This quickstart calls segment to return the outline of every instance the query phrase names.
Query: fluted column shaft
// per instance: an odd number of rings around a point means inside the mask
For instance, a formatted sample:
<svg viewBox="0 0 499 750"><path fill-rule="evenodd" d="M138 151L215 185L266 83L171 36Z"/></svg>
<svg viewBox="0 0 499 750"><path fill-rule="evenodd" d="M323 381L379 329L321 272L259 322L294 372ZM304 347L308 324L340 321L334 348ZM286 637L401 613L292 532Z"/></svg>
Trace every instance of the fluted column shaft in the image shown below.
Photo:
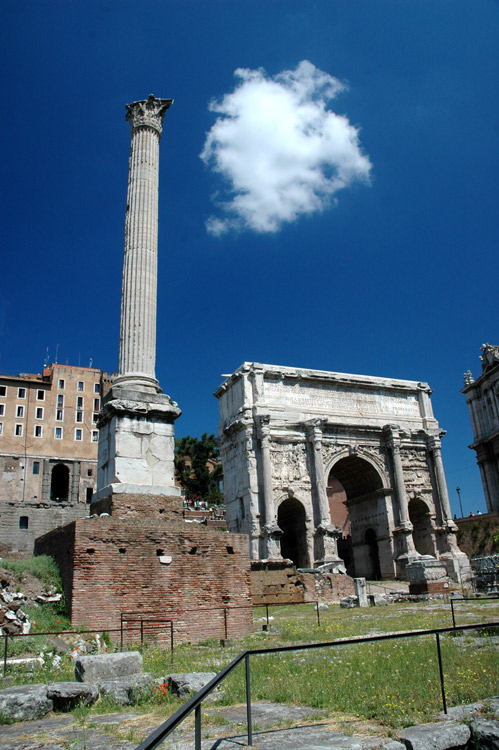
<svg viewBox="0 0 499 750"><path fill-rule="evenodd" d="M272 467L270 452L270 430L268 417L261 417L258 424L258 432L261 443L262 471L264 502L265 523L267 527L275 525L275 514L273 498Z"/></svg>
<svg viewBox="0 0 499 750"><path fill-rule="evenodd" d="M327 494L322 452L322 431L319 426L315 425L310 429L310 438L313 448L313 452L314 468L319 506L320 523L325 524L330 524L330 515L329 504Z"/></svg>
<svg viewBox="0 0 499 750"><path fill-rule="evenodd" d="M408 504L407 493L406 495L403 473L403 469L400 452L400 445L393 441L392 444L392 453L396 490L398 501L400 518L400 522L403 526L409 522Z"/></svg>
<svg viewBox="0 0 499 750"><path fill-rule="evenodd" d="M143 387L160 391L155 375L157 284L158 220L159 146L164 115L172 100L155 99L152 95L148 100L128 105L127 117L131 126L131 149L129 165L121 307L119 374L116 382Z"/></svg>
<svg viewBox="0 0 499 750"><path fill-rule="evenodd" d="M441 452L441 448L439 439L433 439L430 444L433 457L435 472L442 515L442 519L444 523L452 522L452 515L446 481Z"/></svg>

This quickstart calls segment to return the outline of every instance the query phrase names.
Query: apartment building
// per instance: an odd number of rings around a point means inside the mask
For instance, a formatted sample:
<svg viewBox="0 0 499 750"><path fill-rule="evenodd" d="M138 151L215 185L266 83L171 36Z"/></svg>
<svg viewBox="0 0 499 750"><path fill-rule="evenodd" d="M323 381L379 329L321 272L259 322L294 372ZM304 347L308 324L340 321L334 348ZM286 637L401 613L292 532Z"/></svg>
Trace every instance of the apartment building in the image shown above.
<svg viewBox="0 0 499 750"><path fill-rule="evenodd" d="M112 375L95 368L52 364L40 374L0 375L0 551L6 549L32 551L34 539L56 527L86 516L96 486L98 435L97 423L102 399L112 383Z"/></svg>

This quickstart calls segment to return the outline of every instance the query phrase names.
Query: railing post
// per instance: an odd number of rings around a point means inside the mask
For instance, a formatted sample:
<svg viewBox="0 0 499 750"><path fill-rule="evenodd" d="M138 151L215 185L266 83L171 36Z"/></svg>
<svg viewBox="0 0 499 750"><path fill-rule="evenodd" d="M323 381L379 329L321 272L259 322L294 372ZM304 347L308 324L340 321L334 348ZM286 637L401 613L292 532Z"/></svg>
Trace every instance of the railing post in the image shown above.
<svg viewBox="0 0 499 750"><path fill-rule="evenodd" d="M225 607L223 611L224 613L224 637L226 641L228 638L227 619L227 610Z"/></svg>
<svg viewBox="0 0 499 750"><path fill-rule="evenodd" d="M201 704L198 704L195 708L195 750L201 750Z"/></svg>
<svg viewBox="0 0 499 750"><path fill-rule="evenodd" d="M317 619L318 627L320 627L320 616L319 605L319 601L316 602Z"/></svg>
<svg viewBox="0 0 499 750"><path fill-rule="evenodd" d="M141 649L143 652L144 633L143 626L144 622L142 618L140 620L140 637Z"/></svg>
<svg viewBox="0 0 499 750"><path fill-rule="evenodd" d="M173 621L170 621L170 635L171 655L171 660L173 664L174 643L173 628Z"/></svg>
<svg viewBox="0 0 499 750"><path fill-rule="evenodd" d="M248 746L253 746L252 720L251 701L250 678L250 667L249 654L245 658L245 667L246 689L246 700L247 722L247 726Z"/></svg>
<svg viewBox="0 0 499 750"><path fill-rule="evenodd" d="M120 620L120 651L123 651L123 613L121 613Z"/></svg>
<svg viewBox="0 0 499 750"><path fill-rule="evenodd" d="M457 627L456 626L455 619L454 606L454 602L452 596L451 597L450 601L451 607L452 618L453 624L453 628Z"/></svg>
<svg viewBox="0 0 499 750"><path fill-rule="evenodd" d="M4 663L3 674L4 678L6 675L7 667L7 663L8 643L8 634L4 634L5 643L4 652Z"/></svg>
<svg viewBox="0 0 499 750"><path fill-rule="evenodd" d="M266 613L267 631L269 627L269 609L268 604L265 604L266 609Z"/></svg>
<svg viewBox="0 0 499 750"><path fill-rule="evenodd" d="M441 688L443 707L444 714L447 714L447 708L444 683L444 678L442 662L439 634L437 631L436 636L437 651L438 659L439 669Z"/></svg>

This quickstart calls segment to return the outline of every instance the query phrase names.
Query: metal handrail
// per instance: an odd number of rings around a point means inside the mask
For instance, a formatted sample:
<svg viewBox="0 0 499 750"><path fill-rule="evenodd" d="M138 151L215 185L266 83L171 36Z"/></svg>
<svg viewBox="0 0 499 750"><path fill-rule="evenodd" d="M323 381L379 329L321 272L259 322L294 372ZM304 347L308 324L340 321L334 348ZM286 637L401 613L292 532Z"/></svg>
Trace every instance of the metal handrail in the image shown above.
<svg viewBox="0 0 499 750"><path fill-rule="evenodd" d="M413 637L420 637L426 635L435 635L436 641L443 709L445 714L447 713L443 668L440 645L440 634L480 628L499 627L499 621L486 623L478 623L453 627L399 632L374 636L360 637L317 643L274 647L266 649L256 649L244 651L191 698L166 721L150 734L141 744L137 746L136 750L154 750L193 710L195 714L195 750L201 750L201 703L244 659L245 663L246 691L247 725L248 746L252 746L253 742L249 665L251 656L330 647Z"/></svg>

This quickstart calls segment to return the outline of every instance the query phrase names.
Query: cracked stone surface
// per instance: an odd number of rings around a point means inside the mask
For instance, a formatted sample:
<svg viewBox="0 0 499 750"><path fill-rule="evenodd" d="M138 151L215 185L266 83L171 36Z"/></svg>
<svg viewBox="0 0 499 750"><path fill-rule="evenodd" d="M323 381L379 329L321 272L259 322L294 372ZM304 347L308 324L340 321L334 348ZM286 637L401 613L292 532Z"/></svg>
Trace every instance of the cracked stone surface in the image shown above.
<svg viewBox="0 0 499 750"><path fill-rule="evenodd" d="M412 746L387 737L381 727L349 717L338 717L336 723L323 712L305 707L288 706L269 702L253 704L252 714L254 727L253 750L404 750ZM71 716L50 715L46 718L0 727L1 750L106 750L134 750L163 720L156 715L129 712L106 715L89 715L83 724ZM246 727L246 706L218 706L202 708L203 728L202 750L237 750L247 744ZM194 750L193 720L192 716L161 745L162 750ZM423 747L437 748L432 743L435 731L442 737L442 730L456 723L448 719L432 724L425 738L424 726L417 727L419 738L431 741ZM490 718L475 718L476 726L485 732L498 723ZM494 713L499 707L499 700L484 701L489 713ZM220 716L228 723L220 726ZM405 736L409 730L401 731L401 736ZM469 728L462 726L469 737Z"/></svg>

